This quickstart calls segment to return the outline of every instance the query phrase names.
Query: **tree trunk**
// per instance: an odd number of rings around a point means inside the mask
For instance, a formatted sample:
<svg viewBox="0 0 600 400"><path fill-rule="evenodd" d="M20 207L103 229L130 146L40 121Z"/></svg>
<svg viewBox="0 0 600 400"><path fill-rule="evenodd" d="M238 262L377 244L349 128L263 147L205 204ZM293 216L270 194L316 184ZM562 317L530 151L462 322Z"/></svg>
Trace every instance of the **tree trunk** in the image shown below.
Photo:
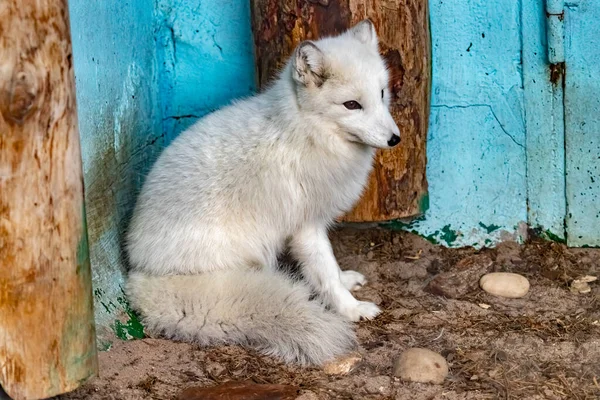
<svg viewBox="0 0 600 400"><path fill-rule="evenodd" d="M252 0L252 17L259 85L263 87L276 71L281 68L297 44L306 39L317 39L324 35L337 34L365 18L370 18L376 26L380 41L380 50L390 68L391 112L401 129L402 144L392 150L378 151L375 161L375 168L370 178L369 186L355 209L342 218L346 222L382 221L413 216L423 213L428 206L427 183L425 174L426 164L426 147L431 81L430 64L431 58L427 0Z"/></svg>
<svg viewBox="0 0 600 400"><path fill-rule="evenodd" d="M97 372L97 362L90 269L83 198L83 187L67 4L67 0L3 0L0 9L0 383L13 399L36 399L49 397L72 390Z"/></svg>

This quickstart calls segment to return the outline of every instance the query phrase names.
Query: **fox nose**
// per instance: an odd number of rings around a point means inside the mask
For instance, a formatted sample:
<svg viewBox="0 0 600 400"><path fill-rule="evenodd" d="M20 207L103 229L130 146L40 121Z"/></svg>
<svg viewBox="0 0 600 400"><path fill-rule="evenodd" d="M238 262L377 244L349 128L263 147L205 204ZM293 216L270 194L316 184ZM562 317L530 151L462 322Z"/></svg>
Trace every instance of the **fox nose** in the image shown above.
<svg viewBox="0 0 600 400"><path fill-rule="evenodd" d="M401 140L399 136L395 134L393 134L391 138L391 139L388 140L388 146L393 147L400 143L400 139Z"/></svg>

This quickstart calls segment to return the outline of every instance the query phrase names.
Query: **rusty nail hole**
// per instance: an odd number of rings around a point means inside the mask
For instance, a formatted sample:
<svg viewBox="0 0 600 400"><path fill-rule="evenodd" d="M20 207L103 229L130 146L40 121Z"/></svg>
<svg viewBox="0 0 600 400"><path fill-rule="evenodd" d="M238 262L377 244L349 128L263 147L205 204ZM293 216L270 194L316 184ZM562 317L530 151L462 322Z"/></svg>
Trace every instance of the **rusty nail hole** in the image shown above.
<svg viewBox="0 0 600 400"><path fill-rule="evenodd" d="M552 84L557 84L561 78L564 74L565 70L565 66L564 61L560 63L550 64L550 80Z"/></svg>

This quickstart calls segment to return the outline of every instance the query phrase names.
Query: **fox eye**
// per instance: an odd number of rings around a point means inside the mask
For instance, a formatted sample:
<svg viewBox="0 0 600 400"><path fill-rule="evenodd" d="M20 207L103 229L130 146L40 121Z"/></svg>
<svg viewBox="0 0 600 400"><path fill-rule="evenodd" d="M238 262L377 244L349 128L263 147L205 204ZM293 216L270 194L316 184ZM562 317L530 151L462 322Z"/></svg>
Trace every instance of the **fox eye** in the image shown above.
<svg viewBox="0 0 600 400"><path fill-rule="evenodd" d="M381 97L383 100L384 96L384 91L382 88L381 93Z"/></svg>
<svg viewBox="0 0 600 400"><path fill-rule="evenodd" d="M343 104L347 109L352 110L357 110L362 109L362 107L357 101L351 100L353 101L348 101L343 103Z"/></svg>

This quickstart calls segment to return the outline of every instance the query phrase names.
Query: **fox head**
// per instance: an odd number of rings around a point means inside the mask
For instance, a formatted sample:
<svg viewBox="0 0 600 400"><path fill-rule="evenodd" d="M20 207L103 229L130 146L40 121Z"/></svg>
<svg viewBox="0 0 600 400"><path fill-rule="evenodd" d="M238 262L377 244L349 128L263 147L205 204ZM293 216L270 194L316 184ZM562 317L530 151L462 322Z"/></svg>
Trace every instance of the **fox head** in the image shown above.
<svg viewBox="0 0 600 400"><path fill-rule="evenodd" d="M336 127L335 131L349 141L356 142L376 148L390 148L400 143L400 132L389 111L390 96L388 86L389 77L386 65L378 50L378 39L373 24L368 20L364 20L340 35L315 41L304 41L295 50L291 60L292 77L296 86L299 107L305 112L316 114L322 119Z"/></svg>

